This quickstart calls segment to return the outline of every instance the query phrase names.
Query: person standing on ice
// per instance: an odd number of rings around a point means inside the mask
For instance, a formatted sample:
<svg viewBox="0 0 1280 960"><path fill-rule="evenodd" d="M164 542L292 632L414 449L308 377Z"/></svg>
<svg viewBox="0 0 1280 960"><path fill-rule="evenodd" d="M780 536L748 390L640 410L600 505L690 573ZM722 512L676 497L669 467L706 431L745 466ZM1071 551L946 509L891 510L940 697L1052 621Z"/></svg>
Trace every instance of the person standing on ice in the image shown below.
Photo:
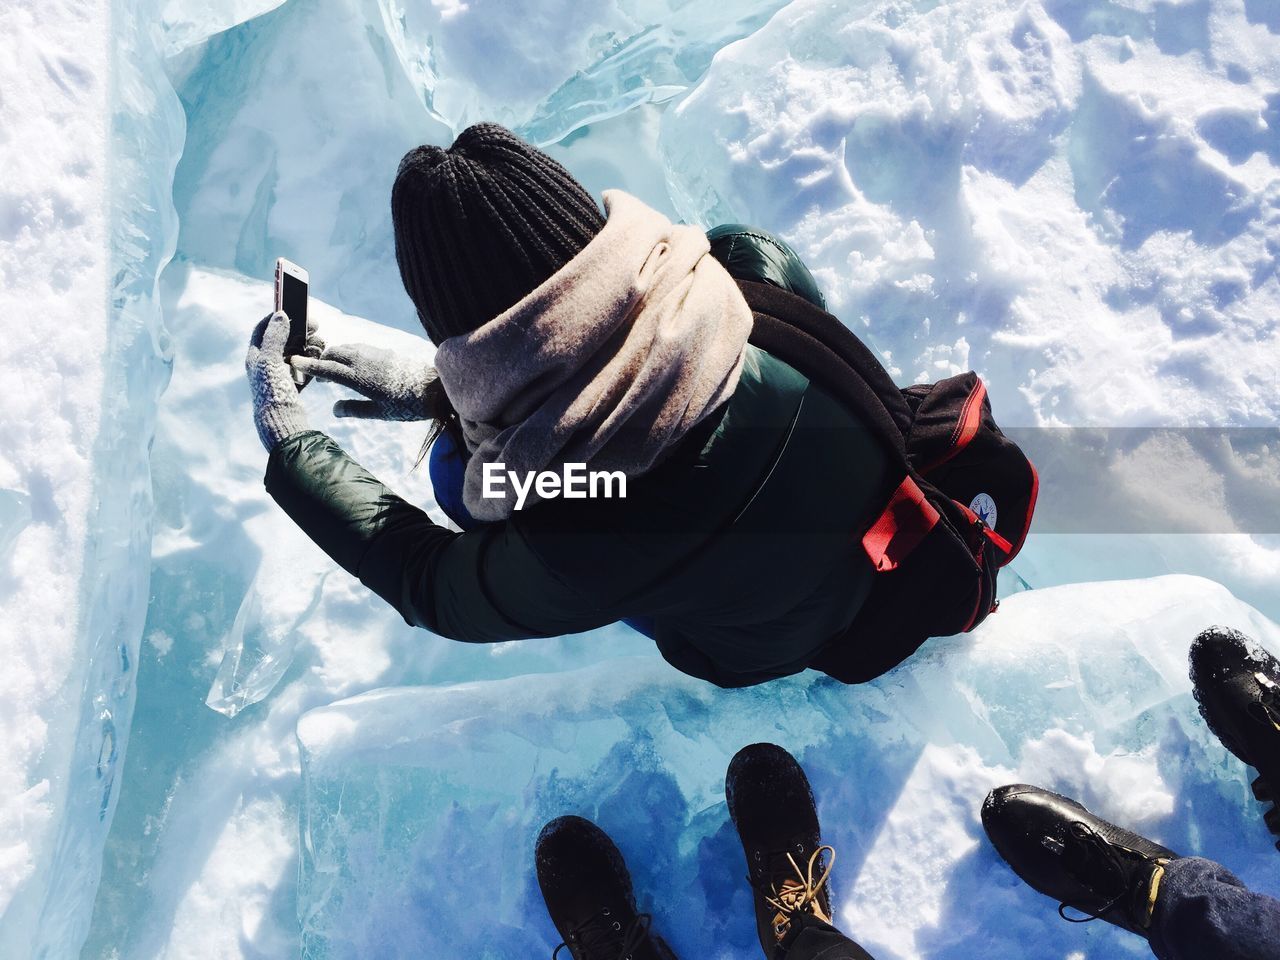
<svg viewBox="0 0 1280 960"><path fill-rule="evenodd" d="M873 678L908 656L925 638L886 629L868 637L853 629L878 569L859 540L899 483L884 445L854 410L779 358L747 341L765 308L785 322L792 313L831 322L812 277L790 248L768 234L733 226L711 232L678 225L622 191L606 191L604 216L585 189L557 162L498 125L481 123L465 130L450 148L419 146L401 160L391 195L397 257L403 281L436 352L434 366L363 345L330 345L320 357L293 357L295 370L352 388L365 398L337 402L336 415L436 422L431 471L438 501L465 531L449 531L381 484L324 434L308 427L283 351L287 319L279 313L257 325L246 362L259 435L269 454L265 484L277 502L336 562L397 609L408 623L463 642L492 642L572 634L624 620L654 640L663 656L678 669L722 686L747 686L815 667L850 682ZM528 489L533 476L570 471L574 465L625 478L625 497L554 498L555 485ZM747 306L748 287L765 290L766 308Z"/></svg>

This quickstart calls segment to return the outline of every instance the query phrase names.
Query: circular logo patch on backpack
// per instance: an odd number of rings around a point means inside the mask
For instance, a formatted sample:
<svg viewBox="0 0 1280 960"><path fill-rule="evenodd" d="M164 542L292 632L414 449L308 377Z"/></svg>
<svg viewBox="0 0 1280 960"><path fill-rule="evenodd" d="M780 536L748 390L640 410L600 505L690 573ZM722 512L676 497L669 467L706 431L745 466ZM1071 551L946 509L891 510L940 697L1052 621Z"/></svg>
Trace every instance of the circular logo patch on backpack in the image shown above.
<svg viewBox="0 0 1280 960"><path fill-rule="evenodd" d="M976 495L970 503L969 508L988 528L994 530L997 524L998 514L996 503L990 495L984 492Z"/></svg>

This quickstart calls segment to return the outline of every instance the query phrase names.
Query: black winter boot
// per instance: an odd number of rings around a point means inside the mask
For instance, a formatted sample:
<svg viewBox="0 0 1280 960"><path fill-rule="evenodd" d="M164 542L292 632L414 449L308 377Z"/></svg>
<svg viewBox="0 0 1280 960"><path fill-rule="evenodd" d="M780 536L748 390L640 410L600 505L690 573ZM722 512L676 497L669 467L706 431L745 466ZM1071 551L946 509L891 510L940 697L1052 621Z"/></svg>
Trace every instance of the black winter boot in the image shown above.
<svg viewBox="0 0 1280 960"><path fill-rule="evenodd" d="M663 939L650 933L651 915L637 913L631 880L621 853L602 829L581 817L563 816L548 823L542 829L536 845L536 865L539 884L552 921L564 940L553 952L554 960L567 948L573 960L677 960Z"/></svg>
<svg viewBox="0 0 1280 960"><path fill-rule="evenodd" d="M1190 652L1190 675L1201 715L1215 735L1232 754L1259 772L1252 784L1254 795L1260 801L1280 801L1280 662L1243 634L1226 628L1213 627L1200 634L1193 643ZM1280 834L1280 810L1275 802L1264 815L1265 823L1273 834Z"/></svg>
<svg viewBox="0 0 1280 960"><path fill-rule="evenodd" d="M766 742L745 747L731 760L726 779L726 794L729 811L740 837L748 865L748 881L753 889L759 940L767 958L778 956L797 914L808 913L825 922L831 923L830 897L826 883L834 861L834 849L821 844L819 824L810 785L798 762L783 748Z"/></svg>
<svg viewBox="0 0 1280 960"><path fill-rule="evenodd" d="M1146 938L1166 863L1178 856L1166 848L1093 815L1078 802L1037 787L1019 784L999 787L988 796L982 808L982 823L995 849L1021 879L1041 893L1060 902L1059 913L1066 920L1077 922L1100 918ZM1075 919L1066 913L1068 906L1088 916Z"/></svg>

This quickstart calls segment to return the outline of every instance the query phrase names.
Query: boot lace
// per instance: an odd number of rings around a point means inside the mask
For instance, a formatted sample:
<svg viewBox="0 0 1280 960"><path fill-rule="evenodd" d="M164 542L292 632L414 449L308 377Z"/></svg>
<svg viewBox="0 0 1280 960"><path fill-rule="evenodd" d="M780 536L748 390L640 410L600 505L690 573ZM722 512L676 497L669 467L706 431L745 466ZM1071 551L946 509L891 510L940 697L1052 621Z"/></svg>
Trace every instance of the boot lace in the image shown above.
<svg viewBox="0 0 1280 960"><path fill-rule="evenodd" d="M1254 679L1258 684L1260 691L1259 699L1249 704L1248 711L1253 718L1264 725L1268 724L1280 732L1280 687L1263 672L1257 671L1254 675Z"/></svg>
<svg viewBox="0 0 1280 960"><path fill-rule="evenodd" d="M1068 871L1106 898L1100 906L1090 911L1064 902L1059 904L1058 913L1063 920L1074 923L1085 923L1101 918L1124 903L1127 897L1135 901L1137 892L1133 887L1124 866L1121 853L1123 849L1099 834L1087 824L1076 820L1069 825L1065 856ZM1085 915L1076 917L1068 915L1067 909L1076 910ZM1156 861L1156 866L1161 867L1161 861ZM1149 921L1149 908L1145 919Z"/></svg>
<svg viewBox="0 0 1280 960"><path fill-rule="evenodd" d="M780 939L790 927L791 920L797 913L808 912L827 922L831 919L824 912L819 901L835 862L835 849L827 844L814 849L804 868L790 851L784 853L789 870L783 869L781 878L776 876L771 880L768 891L761 891L765 901L778 912L773 921L774 934Z"/></svg>
<svg viewBox="0 0 1280 960"><path fill-rule="evenodd" d="M633 953L648 940L652 919L651 914L640 913L624 928L621 922L614 918L609 908L604 908L570 931L564 941L554 949L551 960L558 960L561 951L567 948L572 956L576 948L580 957L604 960L632 960Z"/></svg>

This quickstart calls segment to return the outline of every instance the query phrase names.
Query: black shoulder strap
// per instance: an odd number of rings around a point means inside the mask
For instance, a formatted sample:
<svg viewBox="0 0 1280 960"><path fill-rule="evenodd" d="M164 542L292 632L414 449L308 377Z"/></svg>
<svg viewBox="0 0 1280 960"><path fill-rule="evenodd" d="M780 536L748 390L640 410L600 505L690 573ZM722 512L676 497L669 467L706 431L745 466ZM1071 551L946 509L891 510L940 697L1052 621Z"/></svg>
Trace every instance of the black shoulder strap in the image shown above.
<svg viewBox="0 0 1280 960"><path fill-rule="evenodd" d="M860 378L874 391L900 433L905 436L911 428L912 413L900 390L867 345L834 316L796 295L769 284L738 280L739 288L754 313L772 316L801 331L825 345L858 374Z"/></svg>
<svg viewBox="0 0 1280 960"><path fill-rule="evenodd" d="M914 469L907 457L905 436L913 418L905 398L868 347L839 320L800 297L768 284L737 280L739 286L753 311L754 325L749 342L788 363L858 413L864 423L878 435L904 471L924 492L955 528L967 523L956 504Z"/></svg>
<svg viewBox="0 0 1280 960"><path fill-rule="evenodd" d="M905 434L911 423L910 410L897 387L867 347L837 319L797 296L767 284L739 280L739 285L754 315L754 325L749 342L789 364L860 414L867 426L879 436L907 470Z"/></svg>

